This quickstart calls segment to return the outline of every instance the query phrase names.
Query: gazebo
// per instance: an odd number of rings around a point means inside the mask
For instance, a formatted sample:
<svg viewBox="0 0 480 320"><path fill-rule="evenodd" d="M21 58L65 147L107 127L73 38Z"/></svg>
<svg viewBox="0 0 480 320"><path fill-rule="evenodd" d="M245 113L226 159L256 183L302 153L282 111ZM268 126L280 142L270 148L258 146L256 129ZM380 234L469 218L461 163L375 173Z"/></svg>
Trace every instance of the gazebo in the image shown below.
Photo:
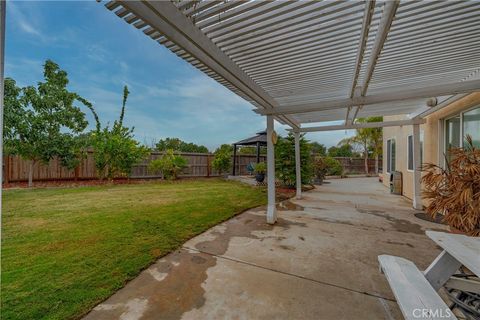
<svg viewBox="0 0 480 320"><path fill-rule="evenodd" d="M235 176L236 174L236 162L237 156L236 158L237 147L240 146L256 146L256 163L260 163L260 149L262 146L266 147L267 145L267 132L265 131L260 131L262 132L258 132L255 136L233 143L233 166L232 175Z"/></svg>

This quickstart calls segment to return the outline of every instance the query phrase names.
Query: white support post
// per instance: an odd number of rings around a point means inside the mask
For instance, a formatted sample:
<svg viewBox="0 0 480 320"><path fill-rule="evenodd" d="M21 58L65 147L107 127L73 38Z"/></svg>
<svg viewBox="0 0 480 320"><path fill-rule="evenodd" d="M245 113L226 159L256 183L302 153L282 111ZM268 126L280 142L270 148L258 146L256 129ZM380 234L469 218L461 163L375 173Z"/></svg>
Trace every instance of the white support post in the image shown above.
<svg viewBox="0 0 480 320"><path fill-rule="evenodd" d="M3 161L3 126L4 104L4 63L5 41L5 30L6 8L6 1L0 1L0 163L4 162ZM2 204L3 178L3 170L0 170L0 223L1 225L2 208Z"/></svg>
<svg viewBox="0 0 480 320"><path fill-rule="evenodd" d="M296 131L295 133L294 131L295 143L295 159L296 179L296 199L301 199L302 197L302 190L301 171L301 167L300 146L300 132Z"/></svg>
<svg viewBox="0 0 480 320"><path fill-rule="evenodd" d="M275 167L274 150L274 146L272 138L274 130L274 117L270 115L266 117L267 119L267 186L268 190L267 219L267 223L271 224L275 223L277 219L275 197Z"/></svg>
<svg viewBox="0 0 480 320"><path fill-rule="evenodd" d="M421 194L421 175L420 142L420 124L413 124L413 158L414 170L413 179L414 179L413 183L413 187L414 192L413 197L413 205L414 209L421 210L423 209Z"/></svg>

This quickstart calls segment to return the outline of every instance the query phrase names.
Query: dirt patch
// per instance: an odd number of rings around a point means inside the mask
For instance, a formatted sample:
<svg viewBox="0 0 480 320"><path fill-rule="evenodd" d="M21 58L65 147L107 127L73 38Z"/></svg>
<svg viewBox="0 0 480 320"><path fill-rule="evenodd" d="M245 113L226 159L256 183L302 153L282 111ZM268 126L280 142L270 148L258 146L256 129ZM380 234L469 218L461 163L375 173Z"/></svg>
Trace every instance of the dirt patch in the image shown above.
<svg viewBox="0 0 480 320"><path fill-rule="evenodd" d="M304 211L304 207L294 203L293 202L289 200L286 200L281 202L276 205L277 210L282 211Z"/></svg>

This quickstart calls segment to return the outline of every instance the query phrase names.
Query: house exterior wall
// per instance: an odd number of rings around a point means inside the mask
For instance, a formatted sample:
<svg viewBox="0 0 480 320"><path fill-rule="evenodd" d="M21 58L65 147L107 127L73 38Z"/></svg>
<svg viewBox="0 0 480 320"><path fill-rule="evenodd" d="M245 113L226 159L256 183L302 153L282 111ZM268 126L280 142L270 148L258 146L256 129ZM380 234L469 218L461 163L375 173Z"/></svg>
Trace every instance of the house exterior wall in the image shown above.
<svg viewBox="0 0 480 320"><path fill-rule="evenodd" d="M468 109L480 104L480 92L474 92L463 98L452 103L448 106L426 117L426 123L420 126L420 132L423 133L423 162L431 162L439 165L443 165L443 135L442 126L443 120ZM396 171L402 171L402 194L409 199L413 199L413 171L408 171L408 136L413 134L413 126L409 126L389 127L385 127L383 131L383 183L389 187L389 173L387 173L387 154L386 152L388 139L394 138L396 143L396 157L395 161ZM389 121L407 119L405 114L400 116L388 116L384 117L384 121Z"/></svg>

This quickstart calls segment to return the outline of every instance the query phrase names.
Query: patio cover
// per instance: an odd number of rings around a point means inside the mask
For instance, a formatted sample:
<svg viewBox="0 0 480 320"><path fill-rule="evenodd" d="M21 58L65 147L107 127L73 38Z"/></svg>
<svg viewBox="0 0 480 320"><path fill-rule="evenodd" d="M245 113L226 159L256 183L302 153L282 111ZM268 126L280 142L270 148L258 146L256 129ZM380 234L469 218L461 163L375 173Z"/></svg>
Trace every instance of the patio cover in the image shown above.
<svg viewBox="0 0 480 320"><path fill-rule="evenodd" d="M267 116L267 175L268 192L267 223L276 222L275 198L274 119L291 127L295 137L296 176L297 198L301 198L300 133L304 132L358 128L368 126L383 126L413 125L414 189L413 207L421 210L420 136L419 125L425 122L424 117L470 92L480 90L480 1L284 1L203 0L159 1L109 1L105 6L128 23L251 103L259 114ZM370 124L359 124L355 121L358 117L406 115L408 119ZM329 125L326 121L340 121L338 125Z"/></svg>
<svg viewBox="0 0 480 320"><path fill-rule="evenodd" d="M346 127L354 127L354 120L358 117L410 114L412 119L418 119L426 109L426 98L466 93L480 89L480 1L275 1L211 0L200 1L185 0L177 1L110 1L105 6L124 20L254 105L256 113L274 115L277 120L296 129L307 123L342 120Z"/></svg>

